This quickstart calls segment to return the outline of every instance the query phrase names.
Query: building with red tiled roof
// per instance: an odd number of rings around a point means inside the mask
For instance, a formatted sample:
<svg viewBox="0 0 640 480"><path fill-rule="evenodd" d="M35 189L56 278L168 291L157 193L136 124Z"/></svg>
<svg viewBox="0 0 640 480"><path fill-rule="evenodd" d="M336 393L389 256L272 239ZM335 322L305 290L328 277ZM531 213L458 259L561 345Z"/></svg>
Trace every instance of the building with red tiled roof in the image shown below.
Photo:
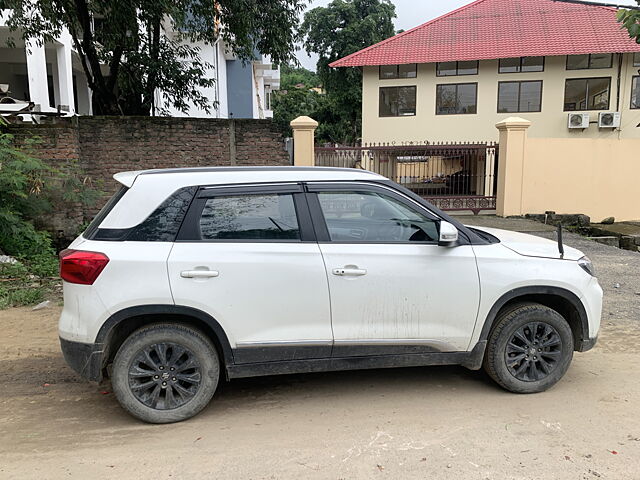
<svg viewBox="0 0 640 480"><path fill-rule="evenodd" d="M363 142L373 142L443 140L493 140L497 138L496 123L509 116L523 117L531 121L530 137L593 137L640 138L640 47L616 21L616 10L612 8L545 0L479 0L431 21L333 62L332 67L361 67L363 72ZM600 113L619 112L619 122L611 127L598 124ZM589 114L580 128L569 128L569 116L579 114Z"/></svg>

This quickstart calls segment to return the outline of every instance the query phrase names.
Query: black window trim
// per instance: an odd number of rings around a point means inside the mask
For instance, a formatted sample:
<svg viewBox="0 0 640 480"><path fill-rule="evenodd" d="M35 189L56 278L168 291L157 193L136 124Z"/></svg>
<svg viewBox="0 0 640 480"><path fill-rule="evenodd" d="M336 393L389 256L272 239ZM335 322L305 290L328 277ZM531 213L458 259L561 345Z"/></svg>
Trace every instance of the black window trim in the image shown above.
<svg viewBox="0 0 640 480"><path fill-rule="evenodd" d="M630 105L630 109L632 110L636 110L640 109L640 98L636 98L636 100L637 106L633 107L633 93L634 81L636 81L636 89L638 89L640 95L640 75L634 75L636 76L632 76L631 86Z"/></svg>
<svg viewBox="0 0 640 480"><path fill-rule="evenodd" d="M448 115L478 115L478 82L466 82L464 83L452 83L436 84L435 112L435 116ZM438 88L442 86L456 86L456 97L457 95L457 87L463 85L475 85L475 103L476 111L472 113L471 112L465 113L438 113Z"/></svg>
<svg viewBox="0 0 640 480"><path fill-rule="evenodd" d="M534 73L541 73L545 71L546 61L546 56L535 55L534 56L512 57L504 58L500 58L498 62L498 74L504 75L513 74L518 74L522 73L527 74ZM542 69L534 71L522 71L523 63L524 58L534 58L536 57L542 57ZM500 69L501 68L500 63L504 60L510 59L511 58L519 58L519 70L516 72L501 72Z"/></svg>
<svg viewBox="0 0 640 480"><path fill-rule="evenodd" d="M298 182L282 182L278 183L254 184L238 184L207 186L200 187L197 198L211 198L217 196L226 196L238 194L244 194L250 192L249 194L293 193L299 193L303 192L302 184Z"/></svg>
<svg viewBox="0 0 640 480"><path fill-rule="evenodd" d="M566 57L565 70L569 71L592 70L600 70L609 69L613 68L614 57L615 53L599 53L593 54L584 54L567 55ZM591 67L591 55L600 55L605 54L611 55L611 61L609 67ZM569 57L574 56L583 56L586 55L588 56L587 68L569 68Z"/></svg>
<svg viewBox="0 0 640 480"><path fill-rule="evenodd" d="M223 243L227 244L242 243L290 243L294 244L316 242L316 237L309 208L307 204L302 184L298 182L286 183L279 182L270 184L242 184L211 186L201 186L185 216L175 241L177 243L191 243L195 244L214 243ZM265 194L291 194L294 202L300 235L300 239L201 239L198 224L207 200L219 196L242 195L263 195Z"/></svg>
<svg viewBox="0 0 640 480"><path fill-rule="evenodd" d="M605 111L610 109L611 99L611 86L612 76L605 76L603 77L588 77L566 78L565 81L565 86L563 98L563 110L565 112L578 112L601 111ZM564 100L566 100L566 96L567 82L574 80L600 80L602 79L607 79L609 82L607 104L606 108L590 108L571 110L567 110L565 107L566 103ZM586 107L588 107L588 99L589 95L588 86L587 82L587 90L586 95L587 103Z"/></svg>
<svg viewBox="0 0 640 480"><path fill-rule="evenodd" d="M379 65L379 80L387 80L408 79L413 79L417 78L418 70L418 63L409 63L407 64L401 64L383 65ZM415 76L411 77L400 77L399 72L399 67L402 65L415 65ZM382 67L388 67L392 66L396 67L396 73L394 77L382 77Z"/></svg>
<svg viewBox="0 0 640 480"><path fill-rule="evenodd" d="M317 193L339 191L380 193L390 197L407 207L418 211L438 224L437 228L439 229L439 223L442 219L423 205L405 196L400 192L383 184L354 181L318 181L316 182L306 182L307 198L313 222L316 227L317 242L321 244L359 244L384 245L388 244L397 245L438 245L437 239L433 241L408 242L404 241L393 242L389 241L336 241L331 239Z"/></svg>
<svg viewBox="0 0 640 480"><path fill-rule="evenodd" d="M508 113L542 113L543 85L543 80L515 80L511 81L498 81L497 102L497 113L503 114ZM540 83L540 106L538 110L530 111L520 111L520 104L521 84L523 83ZM508 83L518 83L518 110L514 112L500 112L500 85Z"/></svg>
<svg viewBox="0 0 640 480"><path fill-rule="evenodd" d="M418 97L417 92L417 85L400 85L396 86L389 86L379 87L378 104L379 105L378 112L378 118L392 118L415 117L417 114L417 101ZM385 115L381 114L380 110L381 104L381 91L384 89L394 89L394 88L398 89L403 88L413 88L415 91L415 111L413 114L399 115Z"/></svg>
<svg viewBox="0 0 640 480"><path fill-rule="evenodd" d="M462 61L454 61L440 62L436 62L436 77L441 77L439 78L445 77L464 76L468 76L479 75L479 60L475 60L476 66L476 73L459 73L459 63L464 62L474 62L474 60L464 60ZM438 65L444 63L456 63L456 73L452 75L442 75L438 73L439 70Z"/></svg>

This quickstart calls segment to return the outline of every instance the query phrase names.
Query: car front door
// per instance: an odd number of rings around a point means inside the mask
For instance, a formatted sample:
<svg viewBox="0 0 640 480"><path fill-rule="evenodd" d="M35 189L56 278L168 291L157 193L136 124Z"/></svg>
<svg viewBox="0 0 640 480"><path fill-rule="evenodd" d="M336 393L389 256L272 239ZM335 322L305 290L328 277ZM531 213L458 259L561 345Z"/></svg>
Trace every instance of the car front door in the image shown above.
<svg viewBox="0 0 640 480"><path fill-rule="evenodd" d="M480 290L475 256L471 244L449 248L438 246L439 219L414 201L389 187L377 184L309 183L307 187L310 206L327 272L330 293L334 342L333 356L339 356L467 351L478 310Z"/></svg>
<svg viewBox="0 0 640 480"><path fill-rule="evenodd" d="M228 336L236 363L322 358L331 356L332 336L327 279L321 253L315 239L308 209L301 185L295 184L201 188L189 209L168 260L170 283L176 305L191 307L206 312L220 324Z"/></svg>

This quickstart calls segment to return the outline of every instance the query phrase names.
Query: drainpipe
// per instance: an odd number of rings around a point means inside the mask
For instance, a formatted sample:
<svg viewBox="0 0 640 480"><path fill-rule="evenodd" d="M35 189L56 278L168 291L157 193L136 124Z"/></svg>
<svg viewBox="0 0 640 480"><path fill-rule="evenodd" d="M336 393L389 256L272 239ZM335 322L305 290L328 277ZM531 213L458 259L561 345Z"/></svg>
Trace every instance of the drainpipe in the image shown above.
<svg viewBox="0 0 640 480"><path fill-rule="evenodd" d="M619 52L618 57L618 70L617 83L616 106L616 111L619 112L620 103L621 83L622 70L623 60L623 54Z"/></svg>
<svg viewBox="0 0 640 480"><path fill-rule="evenodd" d="M618 69L617 82L616 105L616 111L621 113L621 126L622 124L622 112L620 112L620 102L621 88L621 82L622 72L623 58L624 54L620 53L618 55ZM622 128L618 126L617 130L618 134L618 139L622 138L621 137Z"/></svg>
<svg viewBox="0 0 640 480"><path fill-rule="evenodd" d="M219 64L220 66L218 46L219 48L220 37L218 37L213 45L214 52L215 76L215 90L214 88L215 96L214 100L216 103L216 118L220 118L220 87Z"/></svg>

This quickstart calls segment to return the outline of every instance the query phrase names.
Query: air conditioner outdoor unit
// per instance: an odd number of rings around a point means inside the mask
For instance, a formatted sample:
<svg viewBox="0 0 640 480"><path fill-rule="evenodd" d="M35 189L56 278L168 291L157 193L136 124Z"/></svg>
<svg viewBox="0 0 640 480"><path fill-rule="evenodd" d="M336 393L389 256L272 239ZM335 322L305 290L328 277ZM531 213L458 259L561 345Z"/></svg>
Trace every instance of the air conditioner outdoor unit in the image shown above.
<svg viewBox="0 0 640 480"><path fill-rule="evenodd" d="M600 112L598 120L598 126L601 128L618 128L620 125L620 119L621 117L619 112Z"/></svg>
<svg viewBox="0 0 640 480"><path fill-rule="evenodd" d="M570 113L568 116L568 129L585 129L589 127L589 113Z"/></svg>

